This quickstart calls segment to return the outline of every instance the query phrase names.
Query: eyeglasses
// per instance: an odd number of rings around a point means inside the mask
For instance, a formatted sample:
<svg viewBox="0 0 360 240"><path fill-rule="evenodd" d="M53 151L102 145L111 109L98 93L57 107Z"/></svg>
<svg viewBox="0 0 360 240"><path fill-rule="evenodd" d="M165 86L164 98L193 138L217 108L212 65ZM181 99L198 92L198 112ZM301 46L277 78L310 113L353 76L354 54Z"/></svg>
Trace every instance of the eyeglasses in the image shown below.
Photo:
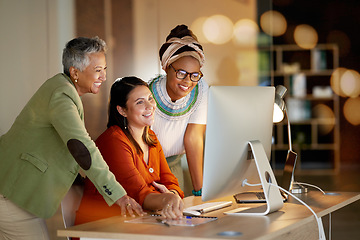
<svg viewBox="0 0 360 240"><path fill-rule="evenodd" d="M172 67L176 74L176 78L180 79L184 79L188 76L186 75L190 75L190 80L194 82L198 82L203 76L204 75L200 72L196 72L190 73L184 70L180 69L176 70L170 63L171 68Z"/></svg>

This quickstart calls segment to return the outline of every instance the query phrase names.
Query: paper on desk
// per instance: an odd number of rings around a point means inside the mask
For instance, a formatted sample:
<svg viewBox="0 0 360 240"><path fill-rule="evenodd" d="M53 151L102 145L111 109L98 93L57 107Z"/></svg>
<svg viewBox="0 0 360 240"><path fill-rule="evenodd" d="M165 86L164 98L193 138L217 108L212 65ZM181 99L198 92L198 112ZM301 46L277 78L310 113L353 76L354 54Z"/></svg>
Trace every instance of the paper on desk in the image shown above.
<svg viewBox="0 0 360 240"><path fill-rule="evenodd" d="M184 217L183 219L177 220L166 220L166 223L171 226L195 226L209 222L218 219L215 217ZM156 220L160 217L158 216L148 216L144 217L140 217L135 219L128 220L125 220L125 222L129 223L133 223L152 224L159 224L161 225L163 223L160 223Z"/></svg>

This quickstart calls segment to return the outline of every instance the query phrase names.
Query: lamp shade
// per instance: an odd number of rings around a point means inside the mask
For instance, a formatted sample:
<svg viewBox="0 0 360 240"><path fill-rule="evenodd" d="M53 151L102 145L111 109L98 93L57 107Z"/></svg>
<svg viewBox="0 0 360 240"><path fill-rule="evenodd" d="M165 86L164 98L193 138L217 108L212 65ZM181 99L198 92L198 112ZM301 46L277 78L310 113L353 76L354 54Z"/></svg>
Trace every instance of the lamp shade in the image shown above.
<svg viewBox="0 0 360 240"><path fill-rule="evenodd" d="M275 90L274 110L273 117L273 122L276 123L280 122L283 120L284 116L285 103L283 99L287 91L287 90L284 86L280 85L278 85Z"/></svg>

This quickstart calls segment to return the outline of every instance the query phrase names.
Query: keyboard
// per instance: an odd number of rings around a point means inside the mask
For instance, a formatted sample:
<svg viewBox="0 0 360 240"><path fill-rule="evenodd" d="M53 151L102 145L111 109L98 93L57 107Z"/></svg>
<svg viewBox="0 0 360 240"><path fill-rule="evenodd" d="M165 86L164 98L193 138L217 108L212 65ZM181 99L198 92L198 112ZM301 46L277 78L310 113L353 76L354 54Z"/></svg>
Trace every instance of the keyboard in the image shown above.
<svg viewBox="0 0 360 240"><path fill-rule="evenodd" d="M191 215L198 216L202 214L202 213L206 213L208 212L217 210L222 208L227 207L232 205L232 201L222 201L220 202L209 202L197 205L184 209L183 212L186 215Z"/></svg>

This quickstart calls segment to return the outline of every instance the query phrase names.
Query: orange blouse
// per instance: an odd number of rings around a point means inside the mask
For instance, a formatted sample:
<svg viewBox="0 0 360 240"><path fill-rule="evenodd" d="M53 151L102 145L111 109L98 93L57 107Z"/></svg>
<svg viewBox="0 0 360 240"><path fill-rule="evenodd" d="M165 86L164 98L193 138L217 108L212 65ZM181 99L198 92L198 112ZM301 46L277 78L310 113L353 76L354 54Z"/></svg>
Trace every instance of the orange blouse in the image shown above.
<svg viewBox="0 0 360 240"><path fill-rule="evenodd" d="M143 159L143 154L138 154L135 148L119 126L112 126L105 131L95 142L109 167L111 172L114 174L117 180L124 188L129 196L135 199L142 206L146 196L150 193L160 193L152 184L153 181L164 185L170 190L176 190L183 199L184 193L179 187L177 179L171 172L165 158L162 148L153 131L149 129L149 132L153 137L156 142L155 146L149 148L149 159L147 165ZM115 204L109 207L90 180L86 179L83 197L79 208L76 215L75 224L79 224L113 216L120 215L121 211L120 207Z"/></svg>

